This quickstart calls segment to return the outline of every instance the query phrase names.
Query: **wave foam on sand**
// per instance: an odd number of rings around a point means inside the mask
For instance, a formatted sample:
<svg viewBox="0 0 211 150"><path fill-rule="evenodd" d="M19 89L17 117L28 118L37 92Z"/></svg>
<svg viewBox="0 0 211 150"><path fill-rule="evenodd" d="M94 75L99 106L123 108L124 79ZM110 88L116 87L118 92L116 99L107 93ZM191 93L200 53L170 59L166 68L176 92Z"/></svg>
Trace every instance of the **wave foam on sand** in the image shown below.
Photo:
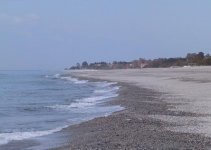
<svg viewBox="0 0 211 150"><path fill-rule="evenodd" d="M117 93L120 87L118 86L113 86L118 83L114 82L96 82L93 84L95 84L97 88L93 93L92 92L93 96L76 100L73 103L65 105L60 105L58 104L50 106L46 106L46 107L59 110L65 111L73 109L81 109L91 107L106 100L107 99L113 98L118 96L118 94ZM64 126L62 127L58 127L54 129L42 131L19 132L5 133L0 133L0 145L3 145L8 143L12 141L17 141L29 139L39 137L44 136L60 131L68 126ZM69 81L72 83L77 84L85 84L89 82L88 80L78 80L77 78L73 78L69 76L62 76L59 74L55 74L53 77L48 75L44 76L47 78L52 78L64 80Z"/></svg>
<svg viewBox="0 0 211 150"><path fill-rule="evenodd" d="M0 136L0 145L6 144L12 141L25 140L25 139L34 138L47 135L57 132L63 129L64 128L68 127L66 126L62 127L59 127L54 129L42 131L37 131L25 132L21 132L5 133L1 133Z"/></svg>

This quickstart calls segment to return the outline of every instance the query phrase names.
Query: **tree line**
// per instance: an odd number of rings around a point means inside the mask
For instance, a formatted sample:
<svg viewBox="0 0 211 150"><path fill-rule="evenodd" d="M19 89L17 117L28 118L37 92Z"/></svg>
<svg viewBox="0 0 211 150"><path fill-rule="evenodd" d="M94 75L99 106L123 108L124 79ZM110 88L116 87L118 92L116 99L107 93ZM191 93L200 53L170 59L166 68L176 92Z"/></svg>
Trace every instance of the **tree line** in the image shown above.
<svg viewBox="0 0 211 150"><path fill-rule="evenodd" d="M128 61L113 61L112 63L108 62L103 62L105 61L99 62L89 63L86 61L85 61L81 63L82 64L78 63L74 66L69 67L71 68L65 68L68 69L72 69L70 70L77 69L123 69L142 68L154 68L169 67L173 67L192 66L206 66L211 65L211 58L210 54L206 54L206 55L202 52L198 52L200 53L189 53L185 56L187 57L166 58L161 58L150 60L152 59L146 59L140 58L140 59L127 62Z"/></svg>

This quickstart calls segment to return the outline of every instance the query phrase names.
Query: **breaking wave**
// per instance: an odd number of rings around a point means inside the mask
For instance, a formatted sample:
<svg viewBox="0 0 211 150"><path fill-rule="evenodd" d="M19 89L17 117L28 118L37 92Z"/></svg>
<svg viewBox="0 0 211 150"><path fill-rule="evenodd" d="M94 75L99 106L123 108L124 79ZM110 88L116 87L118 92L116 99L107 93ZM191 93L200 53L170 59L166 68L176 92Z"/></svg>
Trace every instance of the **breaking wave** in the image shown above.
<svg viewBox="0 0 211 150"><path fill-rule="evenodd" d="M66 126L62 127L59 127L54 129L42 131L37 131L25 132L21 132L5 133L0 133L0 145L6 144L12 141L17 140L15 141L23 140L31 138L34 138L47 135L60 131L64 128L68 127Z"/></svg>
<svg viewBox="0 0 211 150"><path fill-rule="evenodd" d="M112 94L114 95L103 96L99 96L86 98L78 100L75 100L77 101L68 105L59 105L47 106L50 108L64 110L68 110L74 108L87 108L95 105L101 102L103 101L101 100L104 100L116 97L119 95L117 94Z"/></svg>
<svg viewBox="0 0 211 150"><path fill-rule="evenodd" d="M70 81L71 83L78 84L83 84L88 83L88 80L79 80L76 78L71 77L69 76L65 76L60 74L56 74L52 76L48 75L45 76L46 78L59 79L67 81Z"/></svg>

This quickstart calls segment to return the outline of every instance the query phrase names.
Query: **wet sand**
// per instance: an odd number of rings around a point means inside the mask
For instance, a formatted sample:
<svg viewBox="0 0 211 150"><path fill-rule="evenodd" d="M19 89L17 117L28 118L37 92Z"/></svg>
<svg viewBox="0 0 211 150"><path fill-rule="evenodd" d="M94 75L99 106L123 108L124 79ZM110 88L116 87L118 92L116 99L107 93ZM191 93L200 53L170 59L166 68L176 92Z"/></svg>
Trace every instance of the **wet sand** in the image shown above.
<svg viewBox="0 0 211 150"><path fill-rule="evenodd" d="M58 150L75 149L106 149L110 150L123 149L202 149L209 149L211 146L211 105L210 101L211 95L211 75L211 67L193 67L189 68L178 68L156 69L130 70L93 71L75 72L70 74L82 78L89 78L103 80L116 81L121 85L120 96L109 104L118 104L126 108L124 110L113 114L107 117L96 118L96 119L66 128L61 132L69 133L70 137L67 145L63 147L58 148Z"/></svg>

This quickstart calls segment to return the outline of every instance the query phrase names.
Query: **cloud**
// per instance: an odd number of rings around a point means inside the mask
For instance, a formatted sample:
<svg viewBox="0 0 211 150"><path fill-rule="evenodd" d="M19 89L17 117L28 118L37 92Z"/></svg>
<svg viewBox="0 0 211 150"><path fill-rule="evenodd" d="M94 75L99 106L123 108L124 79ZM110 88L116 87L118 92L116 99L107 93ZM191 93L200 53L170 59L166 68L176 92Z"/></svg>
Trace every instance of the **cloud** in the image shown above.
<svg viewBox="0 0 211 150"><path fill-rule="evenodd" d="M31 14L19 15L20 16L16 15L11 15L4 13L0 13L0 23L6 23L17 24L28 23L32 23L36 22L40 20L40 17L39 16L35 14Z"/></svg>

